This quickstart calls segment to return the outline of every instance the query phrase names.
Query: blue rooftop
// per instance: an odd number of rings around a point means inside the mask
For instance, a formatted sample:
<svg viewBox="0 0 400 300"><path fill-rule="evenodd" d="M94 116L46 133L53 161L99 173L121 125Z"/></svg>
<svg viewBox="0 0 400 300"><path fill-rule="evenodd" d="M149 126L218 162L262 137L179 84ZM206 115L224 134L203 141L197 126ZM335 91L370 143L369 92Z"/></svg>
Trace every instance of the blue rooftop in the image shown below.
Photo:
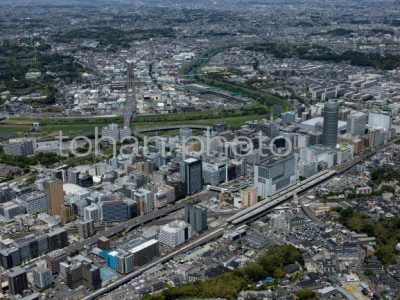
<svg viewBox="0 0 400 300"><path fill-rule="evenodd" d="M268 278L265 278L263 282L266 283L273 283L274 282L274 278L270 277L266 277Z"/></svg>
<svg viewBox="0 0 400 300"><path fill-rule="evenodd" d="M100 277L102 282L107 281L113 278L118 276L118 274L116 272L109 268L103 267L104 268L100 268Z"/></svg>
<svg viewBox="0 0 400 300"><path fill-rule="evenodd" d="M106 249L108 250L104 250L99 253L99 256L104 259L107 259L108 256L108 252L109 253L113 250L109 249Z"/></svg>
<svg viewBox="0 0 400 300"><path fill-rule="evenodd" d="M325 151L329 150L329 149L323 146L313 145L307 147L309 148L309 149L317 151L323 151L321 152Z"/></svg>

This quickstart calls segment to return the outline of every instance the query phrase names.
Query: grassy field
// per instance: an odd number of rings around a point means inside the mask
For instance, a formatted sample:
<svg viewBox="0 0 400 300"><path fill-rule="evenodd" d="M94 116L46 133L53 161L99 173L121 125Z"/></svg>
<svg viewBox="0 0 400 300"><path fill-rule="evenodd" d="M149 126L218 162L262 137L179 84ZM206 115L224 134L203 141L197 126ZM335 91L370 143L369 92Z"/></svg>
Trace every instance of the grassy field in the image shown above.
<svg viewBox="0 0 400 300"><path fill-rule="evenodd" d="M134 123L134 128L145 128L159 126L181 125L184 124L203 125L210 126L217 123L224 123L236 129L240 128L246 121L256 120L260 120L264 118L268 118L268 115L261 115L253 114L251 115L240 116L232 117L228 117L224 118L224 117L212 119L193 120L187 121L166 121L161 124L147 123L149 122L143 123L145 122L139 123Z"/></svg>
<svg viewBox="0 0 400 300"><path fill-rule="evenodd" d="M45 124L40 126L40 133L30 134L29 131L32 127L32 122L33 121L29 120L31 125L27 125L23 123L20 119L8 119L0 122L0 132L9 132L15 134L16 137L31 136L36 136L40 139L45 140L54 139L55 136L58 136L59 131L61 130L64 136L75 136L80 134L86 130L94 130L95 126L103 127L105 123L100 123L88 124L82 119L74 119L74 124L63 124L61 121L60 124Z"/></svg>
<svg viewBox="0 0 400 300"><path fill-rule="evenodd" d="M171 114L166 115L144 116L139 116L134 120L132 125L133 129L186 124L203 125L212 125L216 123L225 123L234 128L240 128L246 121L253 120L259 120L264 118L268 118L268 114L258 114L251 111L245 113L245 115L235 115L235 113L225 113L229 116L224 117L225 112L214 111L210 112L181 113ZM40 132L36 134L39 140L52 140L61 130L64 136L73 137L79 135L88 130L93 130L98 127L100 133L102 126L114 122L122 125L122 118L110 117L112 118L93 118L89 119L85 118L67 118L38 119L34 120L40 122ZM17 138L34 134L27 134L32 127L33 120L29 119L11 118L0 122L0 133L9 132L14 134Z"/></svg>

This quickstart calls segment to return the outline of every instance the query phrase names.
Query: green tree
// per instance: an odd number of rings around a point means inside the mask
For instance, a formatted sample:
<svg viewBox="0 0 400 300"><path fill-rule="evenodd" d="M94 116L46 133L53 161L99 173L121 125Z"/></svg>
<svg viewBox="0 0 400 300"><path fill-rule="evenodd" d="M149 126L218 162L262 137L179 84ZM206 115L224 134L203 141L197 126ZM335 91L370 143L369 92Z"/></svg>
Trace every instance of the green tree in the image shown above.
<svg viewBox="0 0 400 300"><path fill-rule="evenodd" d="M314 291L310 289L305 288L305 289L300 290L296 292L296 296L297 296L299 300L303 300L312 299L316 297L316 295Z"/></svg>
<svg viewBox="0 0 400 300"><path fill-rule="evenodd" d="M247 266L243 269L243 273L252 281L255 282L264 279L266 276L267 275L265 271L261 265L257 263L254 263Z"/></svg>
<svg viewBox="0 0 400 300"><path fill-rule="evenodd" d="M274 272L274 277L279 278L280 278L284 277L285 273L281 267L279 267L275 269Z"/></svg>

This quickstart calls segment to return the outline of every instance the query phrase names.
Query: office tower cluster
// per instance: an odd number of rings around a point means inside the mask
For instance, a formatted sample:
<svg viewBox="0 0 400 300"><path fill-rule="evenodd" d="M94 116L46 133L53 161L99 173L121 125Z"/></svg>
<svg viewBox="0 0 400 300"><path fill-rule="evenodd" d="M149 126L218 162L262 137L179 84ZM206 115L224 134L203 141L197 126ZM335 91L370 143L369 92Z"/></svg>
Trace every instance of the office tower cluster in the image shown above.
<svg viewBox="0 0 400 300"><path fill-rule="evenodd" d="M67 230L63 228L56 228L46 233L37 233L28 235L22 238L13 240L9 239L2 241L2 246L0 252L0 265L6 269L10 269L52 251L66 247L69 243Z"/></svg>
<svg viewBox="0 0 400 300"><path fill-rule="evenodd" d="M114 270L122 274L126 274L132 272L136 268L138 268L148 263L160 255L159 245L159 241L153 238L149 239L139 238L131 241L127 244L117 248L110 251L105 251L102 255L106 260L109 267Z"/></svg>
<svg viewBox="0 0 400 300"><path fill-rule="evenodd" d="M185 222L191 226L192 231L197 233L201 233L207 230L208 229L207 216L207 209L203 207L196 205L191 204L187 204L185 208L184 216L185 218Z"/></svg>

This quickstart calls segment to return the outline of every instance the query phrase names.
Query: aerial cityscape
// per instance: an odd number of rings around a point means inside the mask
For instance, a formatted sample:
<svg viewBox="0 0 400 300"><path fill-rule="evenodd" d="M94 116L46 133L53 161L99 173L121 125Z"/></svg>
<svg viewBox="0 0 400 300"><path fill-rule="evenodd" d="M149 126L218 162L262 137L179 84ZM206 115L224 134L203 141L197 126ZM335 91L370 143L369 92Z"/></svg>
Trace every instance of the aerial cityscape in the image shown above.
<svg viewBox="0 0 400 300"><path fill-rule="evenodd" d="M400 0L52 0L0 0L0 299L21 300L52 299L112 300L237 299L305 300L309 299L336 300L400 299Z"/></svg>

